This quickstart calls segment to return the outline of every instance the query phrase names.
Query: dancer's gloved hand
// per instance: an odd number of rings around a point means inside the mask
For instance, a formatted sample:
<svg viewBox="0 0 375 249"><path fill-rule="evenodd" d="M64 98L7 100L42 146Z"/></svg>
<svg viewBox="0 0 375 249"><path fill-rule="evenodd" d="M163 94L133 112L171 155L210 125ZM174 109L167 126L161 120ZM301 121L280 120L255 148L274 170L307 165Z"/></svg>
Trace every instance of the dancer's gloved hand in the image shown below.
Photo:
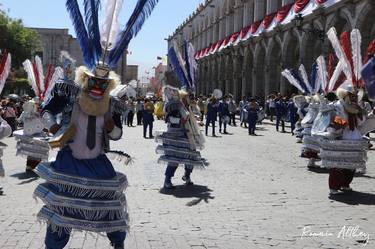
<svg viewBox="0 0 375 249"><path fill-rule="evenodd" d="M115 127L115 123L113 119L110 119L106 121L104 125L105 125L105 130L106 128L107 132L111 132L114 128Z"/></svg>
<svg viewBox="0 0 375 249"><path fill-rule="evenodd" d="M58 132L61 127L61 125L55 124L54 125L53 124L49 130L49 132L53 134L54 135Z"/></svg>

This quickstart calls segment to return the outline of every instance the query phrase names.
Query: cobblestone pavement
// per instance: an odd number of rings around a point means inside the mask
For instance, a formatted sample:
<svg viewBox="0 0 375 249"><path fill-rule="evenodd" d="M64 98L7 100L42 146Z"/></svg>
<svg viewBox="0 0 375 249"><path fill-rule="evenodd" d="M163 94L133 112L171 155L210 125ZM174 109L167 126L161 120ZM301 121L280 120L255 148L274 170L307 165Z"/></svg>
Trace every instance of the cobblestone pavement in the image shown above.
<svg viewBox="0 0 375 249"><path fill-rule="evenodd" d="M328 199L327 174L323 172L309 172L306 167L306 160L299 158L301 144L295 144L295 139L289 134L276 133L272 125L261 126L257 137L249 137L245 129L238 127L228 127L233 134L215 138L207 137L206 149L202 153L211 164L206 170L193 172L192 178L197 185L188 187L182 186L181 178L183 170L179 169L173 183L179 186L175 191L159 192L163 182L164 166L156 164L155 141L142 139L142 128L125 128L124 138L113 144L115 149L124 149L136 158L135 163L128 167L116 165L117 169L127 174L130 182L127 195L131 220L131 230L126 241L126 249L191 249L216 248L225 249L272 248L375 248L375 178L375 152L369 152L368 172L365 176L355 178L352 186L357 191L334 200ZM8 145L3 160L6 171L6 178L0 180L6 195L0 197L0 249L36 249L43 248L45 225L36 222L35 216L42 204L32 199L32 193L40 179L24 173L25 159L15 157L15 143L13 137L4 140ZM108 240L104 237L88 233L74 232L67 248L110 248ZM368 233L370 238L366 246L362 237L356 237L360 232ZM157 129L165 129L165 124L159 121L155 123ZM339 233L343 229L349 232L345 234ZM355 230L350 233L350 228Z"/></svg>

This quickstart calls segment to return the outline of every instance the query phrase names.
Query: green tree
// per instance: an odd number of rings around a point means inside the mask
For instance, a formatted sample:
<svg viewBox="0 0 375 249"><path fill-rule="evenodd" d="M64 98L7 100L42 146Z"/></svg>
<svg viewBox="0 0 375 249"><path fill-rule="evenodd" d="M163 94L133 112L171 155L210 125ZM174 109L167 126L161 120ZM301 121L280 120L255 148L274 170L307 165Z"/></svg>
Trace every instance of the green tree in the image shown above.
<svg viewBox="0 0 375 249"><path fill-rule="evenodd" d="M19 68L22 64L23 61L31 57L32 53L40 47L39 37L36 31L31 30L24 27L22 20L18 19L14 19L8 16L6 12L0 9L0 49L7 49L12 55L12 68Z"/></svg>

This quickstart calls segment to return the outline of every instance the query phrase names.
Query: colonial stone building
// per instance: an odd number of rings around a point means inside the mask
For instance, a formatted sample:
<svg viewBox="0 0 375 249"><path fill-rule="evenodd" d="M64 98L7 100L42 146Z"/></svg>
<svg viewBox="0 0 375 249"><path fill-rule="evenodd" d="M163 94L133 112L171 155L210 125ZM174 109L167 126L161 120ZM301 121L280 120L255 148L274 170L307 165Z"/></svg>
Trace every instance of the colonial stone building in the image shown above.
<svg viewBox="0 0 375 249"><path fill-rule="evenodd" d="M55 66L60 66L60 52L63 50L67 51L77 62L77 66L83 65L83 60L81 50L76 38L70 35L68 29L41 28L29 28L36 31L39 35L40 40L42 45L41 51L36 51L36 54L40 55L46 69L49 63ZM127 57L125 52L121 61L120 59L116 72L120 75L122 79L126 79L126 73Z"/></svg>
<svg viewBox="0 0 375 249"><path fill-rule="evenodd" d="M332 50L329 41L321 36L332 26L336 27L338 33L358 28L362 32L363 52L370 41L375 38L375 27L373 19L375 14L375 0L228 0L206 0L184 23L180 25L168 39L169 47L174 40L182 48L184 39L192 42L197 51L196 57L199 65L198 74L198 94L208 95L216 88L222 89L226 93L233 93L237 99L241 96L247 95L263 97L272 92L279 92L286 94L297 91L281 77L281 71L286 68L297 67L302 63L310 71L311 66L318 56L323 55L327 56ZM300 23L296 22L296 18L299 14Z"/></svg>

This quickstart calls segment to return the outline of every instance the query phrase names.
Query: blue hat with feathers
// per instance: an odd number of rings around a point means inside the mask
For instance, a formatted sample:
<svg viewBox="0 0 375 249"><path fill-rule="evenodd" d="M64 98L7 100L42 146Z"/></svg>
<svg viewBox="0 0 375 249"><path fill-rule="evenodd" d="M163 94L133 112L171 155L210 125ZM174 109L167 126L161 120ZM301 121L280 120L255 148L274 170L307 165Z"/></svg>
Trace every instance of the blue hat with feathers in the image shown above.
<svg viewBox="0 0 375 249"><path fill-rule="evenodd" d="M83 14L82 14L78 0L66 0L66 7L70 15L83 55L84 62L87 68L99 77L106 77L111 69L115 67L127 48L130 42L138 33L141 29L145 21L150 15L159 0L138 0L134 10L124 28L120 29L119 20L120 13L123 4L123 0L106 0L104 7L104 18L102 26L99 26L99 12L101 8L101 0L83 0Z"/></svg>

